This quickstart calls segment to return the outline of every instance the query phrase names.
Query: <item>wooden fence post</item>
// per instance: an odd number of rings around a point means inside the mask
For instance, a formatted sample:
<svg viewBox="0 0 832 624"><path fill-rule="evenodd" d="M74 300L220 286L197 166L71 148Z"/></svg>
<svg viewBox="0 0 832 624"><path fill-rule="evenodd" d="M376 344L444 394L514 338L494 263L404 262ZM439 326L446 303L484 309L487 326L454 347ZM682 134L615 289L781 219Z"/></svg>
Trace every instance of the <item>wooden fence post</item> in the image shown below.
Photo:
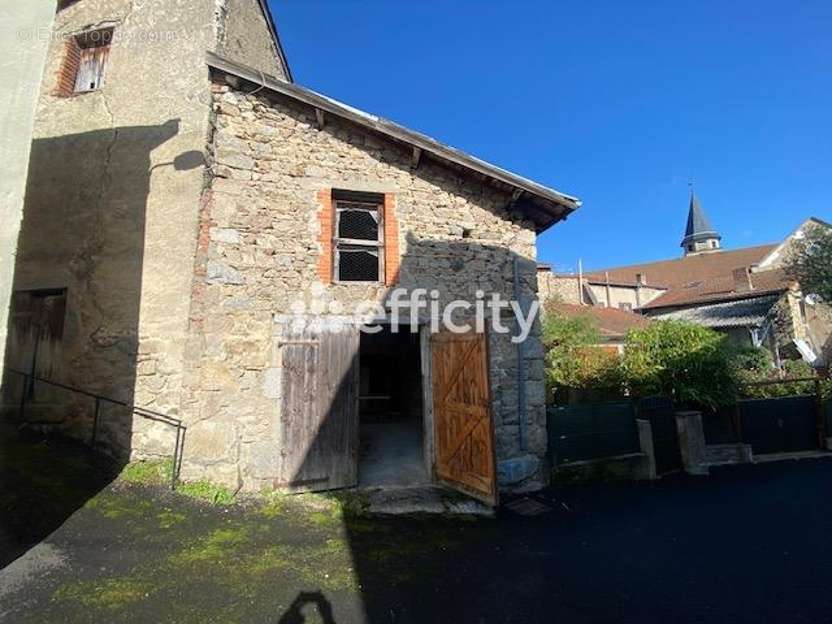
<svg viewBox="0 0 832 624"><path fill-rule="evenodd" d="M819 448L822 450L826 448L825 415L824 415L821 383L819 379L815 379L814 383L815 389L815 396L816 422Z"/></svg>

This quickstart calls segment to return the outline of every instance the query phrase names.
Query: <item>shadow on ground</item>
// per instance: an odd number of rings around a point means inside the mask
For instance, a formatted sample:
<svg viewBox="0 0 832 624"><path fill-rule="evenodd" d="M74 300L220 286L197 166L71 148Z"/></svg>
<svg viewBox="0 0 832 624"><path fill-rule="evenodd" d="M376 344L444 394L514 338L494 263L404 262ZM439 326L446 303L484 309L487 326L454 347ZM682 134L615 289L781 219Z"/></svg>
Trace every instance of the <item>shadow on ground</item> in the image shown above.
<svg viewBox="0 0 832 624"><path fill-rule="evenodd" d="M56 437L48 437L32 432L19 432L10 425L0 425L0 518L0 568L4 567L43 540L110 483L119 470L112 460L74 442Z"/></svg>
<svg viewBox="0 0 832 624"><path fill-rule="evenodd" d="M50 535L47 527L25 534L44 539L0 572L0 620L18 623L147 622L252 623L579 622L696 622L825 621L832 607L828 584L832 576L831 499L828 495L832 461L806 460L716 470L710 479L674 478L650 485L598 484L553 488L533 496L550 511L532 518L502 513L495 519L422 515L390 517L367 515L365 501L353 495L303 495L239 501L233 505L215 504L166 489L163 474L125 473L88 499ZM17 473L13 489L2 485L4 526L25 527L63 486L83 476L84 449L31 439L10 462ZM78 498L62 509L79 506Z"/></svg>

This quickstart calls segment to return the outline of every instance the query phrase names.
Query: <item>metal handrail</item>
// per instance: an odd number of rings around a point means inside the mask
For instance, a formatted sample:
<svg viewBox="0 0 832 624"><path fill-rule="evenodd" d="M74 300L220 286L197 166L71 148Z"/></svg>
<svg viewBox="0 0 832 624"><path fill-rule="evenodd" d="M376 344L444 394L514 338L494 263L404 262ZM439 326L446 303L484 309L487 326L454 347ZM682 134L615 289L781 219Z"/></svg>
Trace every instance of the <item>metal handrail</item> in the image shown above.
<svg viewBox="0 0 832 624"><path fill-rule="evenodd" d="M783 378L744 383L742 387L760 387L772 385L784 385L792 383L805 383L810 382L819 383L825 380L818 376L813 376L811 377Z"/></svg>
<svg viewBox="0 0 832 624"><path fill-rule="evenodd" d="M19 408L19 418L23 420L27 398L34 386L34 382L43 383L90 398L95 400L95 408L93 422L93 429L90 442L92 447L96 445L101 404L107 403L131 409L131 413L145 419L163 423L175 428L176 436L171 469L171 489L175 489L181 467L185 435L187 428L180 419L126 402L52 380L47 379L6 366L4 370L24 377Z"/></svg>

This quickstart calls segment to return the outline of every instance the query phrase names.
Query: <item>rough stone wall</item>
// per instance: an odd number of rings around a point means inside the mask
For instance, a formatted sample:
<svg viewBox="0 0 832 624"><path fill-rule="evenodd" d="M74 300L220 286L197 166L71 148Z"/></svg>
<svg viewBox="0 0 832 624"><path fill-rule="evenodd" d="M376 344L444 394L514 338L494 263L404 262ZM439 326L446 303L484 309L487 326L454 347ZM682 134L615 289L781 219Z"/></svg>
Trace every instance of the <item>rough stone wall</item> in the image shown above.
<svg viewBox="0 0 832 624"><path fill-rule="evenodd" d="M10 300L16 247L22 213L33 126L36 99L42 75L48 40L36 36L41 30L50 31L55 12L53 6L46 2L28 2L18 5L7 5L0 13L0 20L4 27L4 35L0 42L0 56L8 67L14 67L16 71L7 73L4 88L0 94L0 109L3 113L0 123L0 159L3 163L3 174L0 178L0 347L6 342L7 314ZM3 373L4 351L0 348L0 377Z"/></svg>
<svg viewBox="0 0 832 624"><path fill-rule="evenodd" d="M442 303L459 298L473 300L478 289L512 299L514 260L520 261L522 292L531 297L536 291L535 230L521 215L507 213L510 195L424 158L418 170L412 170L410 152L362 129L328 116L324 128L317 127L314 111L262 91L254 97L227 87L219 76L216 88L213 179L200 216L200 240L194 282L183 408L189 427L183 477L208 478L249 489L269 488L281 475L276 474L275 455L280 452L278 433L280 376L277 342L288 314L302 313L333 318L352 313L365 301L383 301L388 289L372 284L335 284L325 287L316 276L321 249L318 192L329 188L395 194L401 255L400 286L439 289ZM546 446L542 349L536 332L526 344L528 417L527 450L520 449L517 401L517 349L508 336L491 334L491 375L498 461L529 454L542 459ZM534 459L531 464L541 474L543 469Z"/></svg>
<svg viewBox="0 0 832 624"><path fill-rule="evenodd" d="M820 361L817 363L821 366L828 367L832 361L832 306L822 303L806 306L807 315L808 331L813 343L819 352Z"/></svg>
<svg viewBox="0 0 832 624"><path fill-rule="evenodd" d="M221 23L220 36L217 52L229 58L241 62L278 78L287 79L287 72L280 59L265 17L261 9L259 0L218 0L223 19Z"/></svg>
<svg viewBox="0 0 832 624"><path fill-rule="evenodd" d="M184 167L173 160L190 151L204 152L208 129L210 88L203 54L215 43L214 0L149 0L139 3L128 0L80 1L57 13L38 105L26 206L14 281L14 289L68 288L68 301L62 360L53 368L62 381L174 415L179 411L179 391L200 196L205 175L205 166ZM64 58L63 37L92 27L114 26L115 32L102 89L69 97L55 97L55 86ZM123 451L131 447L169 455L174 444L171 430L113 410L105 414L104 425ZM88 400L77 403L79 434L87 435L91 408Z"/></svg>
<svg viewBox="0 0 832 624"><path fill-rule="evenodd" d="M800 318L799 309L792 293L787 292L782 295L774 305L769 313L772 320L772 339L781 352L785 350L784 357L791 357L796 353L793 343L795 337L800 338Z"/></svg>
<svg viewBox="0 0 832 624"><path fill-rule="evenodd" d="M538 294L542 307L549 303L562 303L578 305L582 303L580 293L580 288L579 281L577 276L558 276L547 269L538 271ZM584 301L583 303L591 303L588 301Z"/></svg>

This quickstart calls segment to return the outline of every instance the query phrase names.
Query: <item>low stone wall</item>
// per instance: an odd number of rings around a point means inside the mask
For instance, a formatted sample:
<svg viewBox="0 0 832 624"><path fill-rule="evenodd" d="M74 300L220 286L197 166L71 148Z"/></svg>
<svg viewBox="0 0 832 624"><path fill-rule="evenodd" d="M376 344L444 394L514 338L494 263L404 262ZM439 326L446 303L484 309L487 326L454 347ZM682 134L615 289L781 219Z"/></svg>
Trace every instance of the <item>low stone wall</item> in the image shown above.
<svg viewBox="0 0 832 624"><path fill-rule="evenodd" d="M676 421L683 467L686 473L694 475L709 475L708 464L706 458L706 446L701 412L693 411L676 412Z"/></svg>
<svg viewBox="0 0 832 624"><path fill-rule="evenodd" d="M710 466L738 464L749 463L753 463L753 454L750 445L744 444L719 444L717 445L707 445L705 449L705 461Z"/></svg>

